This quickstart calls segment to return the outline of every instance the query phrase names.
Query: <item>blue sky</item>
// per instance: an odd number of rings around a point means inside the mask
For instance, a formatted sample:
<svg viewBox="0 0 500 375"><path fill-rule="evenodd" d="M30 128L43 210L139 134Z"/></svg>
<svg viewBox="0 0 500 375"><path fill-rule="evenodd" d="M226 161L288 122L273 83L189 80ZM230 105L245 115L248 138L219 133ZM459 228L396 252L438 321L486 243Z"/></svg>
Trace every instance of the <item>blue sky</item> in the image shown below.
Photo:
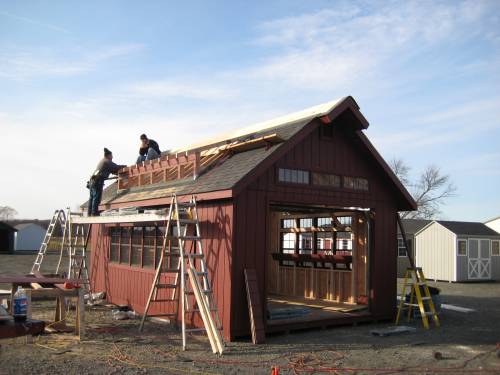
<svg viewBox="0 0 500 375"><path fill-rule="evenodd" d="M74 206L88 197L84 184L106 146L114 152L116 162L131 164L137 153L138 135L144 132L159 142L162 149L175 148L219 133L348 95L353 95L371 124L367 134L385 158L403 157L415 174L429 164L439 165L458 187L457 196L447 201L442 218L481 221L500 214L500 2L496 1L260 1L160 1L138 2L114 1L32 1L14 2L4 0L0 2L0 124L2 139L3 178L0 187L0 204L15 207L21 217L48 217L56 207Z"/></svg>

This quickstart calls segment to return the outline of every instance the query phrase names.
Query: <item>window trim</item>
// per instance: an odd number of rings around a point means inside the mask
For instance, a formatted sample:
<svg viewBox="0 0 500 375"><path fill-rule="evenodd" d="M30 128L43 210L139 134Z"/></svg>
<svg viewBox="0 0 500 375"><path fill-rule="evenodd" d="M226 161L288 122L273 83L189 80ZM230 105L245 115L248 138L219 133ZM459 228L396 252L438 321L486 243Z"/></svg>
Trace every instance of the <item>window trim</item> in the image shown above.
<svg viewBox="0 0 500 375"><path fill-rule="evenodd" d="M311 181L312 173L310 170L298 167L291 167L279 166L277 167L276 176L276 180L278 184L290 186L312 186ZM284 181L280 180L282 175L284 180L286 176L286 171L296 171L297 173L302 172L307 174L307 183L302 182Z"/></svg>
<svg viewBox="0 0 500 375"><path fill-rule="evenodd" d="M398 236L397 241L397 246L398 258L406 258L407 256L407 251L405 246L404 245L404 241L402 236ZM404 255L401 255L399 250L401 249L404 249ZM400 246L400 241L401 241L403 246Z"/></svg>
<svg viewBox="0 0 500 375"><path fill-rule="evenodd" d="M500 240L491 240L490 256L500 256ZM493 251L493 243L498 243L499 247L499 252L498 254L494 254Z"/></svg>
<svg viewBox="0 0 500 375"><path fill-rule="evenodd" d="M467 239L457 239L457 246L456 255L459 256L463 257L463 256L467 257L468 256L469 244ZM460 242L464 242L465 244L465 254L460 254Z"/></svg>

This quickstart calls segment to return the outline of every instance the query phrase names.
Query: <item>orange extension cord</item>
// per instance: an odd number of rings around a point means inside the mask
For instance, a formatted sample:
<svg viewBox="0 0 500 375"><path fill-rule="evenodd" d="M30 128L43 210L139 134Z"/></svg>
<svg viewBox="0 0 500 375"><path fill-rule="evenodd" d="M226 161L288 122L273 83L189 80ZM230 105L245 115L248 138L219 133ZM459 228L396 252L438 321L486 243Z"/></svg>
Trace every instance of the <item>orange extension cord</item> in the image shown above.
<svg viewBox="0 0 500 375"><path fill-rule="evenodd" d="M464 361L461 365L452 367L422 367L418 366L410 367L384 368L341 367L337 367L325 366L324 361L318 358L317 354L301 355L293 356L288 358L289 364L282 366L272 366L271 369L288 369L292 370L294 374L307 373L333 373L339 375L347 374L352 375L358 372L366 372L380 374L387 374L415 372L425 373L429 372L438 373L451 373L455 374L464 373L491 373L500 374L500 366L497 368L484 368L470 369L464 368L467 364L481 356L491 353L497 349L492 350L484 353L480 353ZM195 362L210 364L223 365L262 367L267 367L279 360L287 357L287 355L280 355L269 360L261 361L235 361L219 359L208 360L196 359L190 359ZM327 350L335 355L335 358L329 359L329 362L345 359L344 355L334 350ZM173 354L156 349L152 349L156 352L165 356L173 357Z"/></svg>

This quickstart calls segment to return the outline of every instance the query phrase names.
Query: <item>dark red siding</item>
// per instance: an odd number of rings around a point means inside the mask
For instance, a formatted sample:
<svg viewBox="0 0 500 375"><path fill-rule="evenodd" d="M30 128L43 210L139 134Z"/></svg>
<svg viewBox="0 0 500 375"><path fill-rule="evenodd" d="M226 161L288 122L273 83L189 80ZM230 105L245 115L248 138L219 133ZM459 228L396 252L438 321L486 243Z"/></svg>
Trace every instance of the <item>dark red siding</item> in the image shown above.
<svg viewBox="0 0 500 375"><path fill-rule="evenodd" d="M223 323L225 339L229 340L231 334L230 330L231 284L230 280L232 260L232 250L233 209L230 201L202 203L198 205L198 211L203 239L203 247L219 313ZM129 306L140 313L144 311L154 274L154 270L113 263L108 262L110 240L109 235L109 229L102 225L94 225L92 232L91 273L91 282L94 291L106 291L108 300L112 303ZM155 313L172 311L173 306L166 302L154 303L150 313ZM202 320L192 319L190 323L199 326ZM160 293L159 298L163 297Z"/></svg>
<svg viewBox="0 0 500 375"><path fill-rule="evenodd" d="M270 168L265 171L235 198L235 231L233 288L232 331L235 336L248 334L250 329L245 296L242 292L244 285L244 268L255 268L259 279L259 292L263 299L264 309L266 294L265 285L266 269L265 264L268 235L266 219L270 203L302 204L322 204L343 207L359 207L372 209L375 213L373 240L370 259L371 263L370 277L371 311L375 318L392 318L396 286L395 240L396 236L396 205L393 186L384 176L382 169L359 141L353 132L336 127L332 138L324 138L318 123L318 128L288 152ZM369 182L369 188L367 192L320 188L310 185L306 186L280 184L277 180L277 167L300 168L311 171L326 172L349 176L366 178Z"/></svg>

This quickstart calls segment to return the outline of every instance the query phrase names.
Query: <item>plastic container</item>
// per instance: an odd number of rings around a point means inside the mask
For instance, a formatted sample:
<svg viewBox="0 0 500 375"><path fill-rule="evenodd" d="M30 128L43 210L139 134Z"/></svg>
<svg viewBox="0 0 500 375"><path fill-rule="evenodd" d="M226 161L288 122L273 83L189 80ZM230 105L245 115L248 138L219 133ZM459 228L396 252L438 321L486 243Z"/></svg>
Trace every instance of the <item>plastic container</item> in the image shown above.
<svg viewBox="0 0 500 375"><path fill-rule="evenodd" d="M27 317L28 303L25 290L23 288L19 287L14 295L13 308L13 316L16 321L22 321L26 320Z"/></svg>

